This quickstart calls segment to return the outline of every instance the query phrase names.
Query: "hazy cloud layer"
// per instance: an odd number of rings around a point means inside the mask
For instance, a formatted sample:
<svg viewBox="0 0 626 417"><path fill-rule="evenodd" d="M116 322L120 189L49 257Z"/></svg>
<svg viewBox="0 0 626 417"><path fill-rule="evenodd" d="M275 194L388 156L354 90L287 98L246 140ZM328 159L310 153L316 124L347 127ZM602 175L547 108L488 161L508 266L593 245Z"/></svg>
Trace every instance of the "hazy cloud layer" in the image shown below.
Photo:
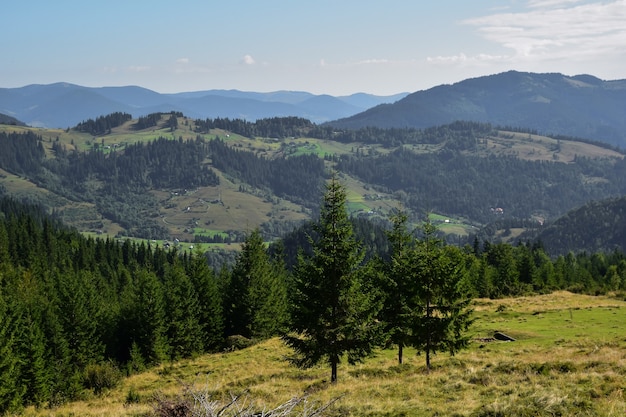
<svg viewBox="0 0 626 417"><path fill-rule="evenodd" d="M623 54L626 50L626 0L585 4L571 0L536 0L528 2L528 9L523 12L494 14L464 21L468 25L475 26L480 34L486 39L508 49L512 53L507 57L512 62L565 59L578 60L590 60L597 57Z"/></svg>

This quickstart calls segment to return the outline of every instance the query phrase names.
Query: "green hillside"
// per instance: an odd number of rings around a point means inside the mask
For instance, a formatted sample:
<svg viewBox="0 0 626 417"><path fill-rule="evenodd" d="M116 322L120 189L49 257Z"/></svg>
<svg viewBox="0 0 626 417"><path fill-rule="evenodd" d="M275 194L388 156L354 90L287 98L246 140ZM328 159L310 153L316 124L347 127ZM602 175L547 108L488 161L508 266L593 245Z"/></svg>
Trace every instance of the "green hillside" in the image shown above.
<svg viewBox="0 0 626 417"><path fill-rule="evenodd" d="M386 220L390 211L401 207L420 217L428 213L438 214L442 231L462 238L503 217L541 222L553 219L592 200L618 196L626 190L625 178L619 174L623 161L622 153L599 144L562 138L556 139L530 133L501 131L484 124L459 123L423 130L407 129L338 131L295 118L266 119L252 123L236 120L195 120L167 113L152 118L155 125L144 127L145 120L128 120L97 135L72 129L43 129L1 125L0 133L8 143L27 143L22 138L33 135L33 146L44 150L29 166L23 159L30 151L12 145L13 157L8 152L0 166L0 184L7 194L45 205L65 222L82 231L113 236L130 236L161 241L214 244L228 247L259 226L268 240L279 237L316 213L320 186L331 171L338 171L342 182L348 187L348 203L353 215Z"/></svg>
<svg viewBox="0 0 626 417"><path fill-rule="evenodd" d="M623 253L582 253L550 258L539 243L515 245L477 241L471 246L444 245L432 223L453 224L435 213L414 233L406 215L393 216L393 231L387 235L364 218L348 218L346 194L335 173L324 194L322 216L305 234L287 236L278 247L268 249L258 229L248 234L234 263L221 269L200 250L189 251L127 239L87 237L48 215L42 206L25 205L10 197L0 199L0 415L98 415L189 416L198 403L190 396L194 392L221 409L242 392L266 410L303 395L314 404L337 403L330 415L466 415L470 416L517 415L611 415L623 413L623 316L626 267ZM288 268L288 250L301 253L294 268ZM34 169L25 161L14 161L11 170ZM236 415L252 417L257 409ZM360 235L370 239L361 248ZM35 139L25 135L23 146ZM142 149L128 146L129 154ZM281 336L289 350L274 337ZM386 254L383 245L393 248Z"/></svg>

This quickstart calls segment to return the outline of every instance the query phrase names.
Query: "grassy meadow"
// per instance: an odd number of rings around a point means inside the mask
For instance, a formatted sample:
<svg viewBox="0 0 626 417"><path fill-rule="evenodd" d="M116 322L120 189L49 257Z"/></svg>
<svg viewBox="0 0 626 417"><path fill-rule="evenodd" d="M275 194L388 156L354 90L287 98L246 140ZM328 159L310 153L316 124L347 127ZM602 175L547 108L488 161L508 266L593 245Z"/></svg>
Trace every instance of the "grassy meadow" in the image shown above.
<svg viewBox="0 0 626 417"><path fill-rule="evenodd" d="M624 296L590 296L561 292L546 295L496 300L480 299L473 303L476 321L471 329L472 341L469 348L452 357L446 354L436 354L431 372L425 370L424 357L406 350L404 364L398 366L395 349L382 350L358 366L340 365L338 384L329 384L330 370L325 365L302 371L290 366L284 359L290 352L277 338L237 351L203 356L162 366L127 378L115 389L100 395L86 394L85 400L66 404L54 409L26 409L22 415L35 417L52 416L142 416L151 411L156 396L180 397L187 386L210 394L217 400L229 400L231 395L246 392L245 398L260 409L274 407L294 397L306 395L311 403L324 404L334 401L326 415L340 416L626 416L626 302ZM492 336L496 330L515 338L514 342L495 341Z"/></svg>

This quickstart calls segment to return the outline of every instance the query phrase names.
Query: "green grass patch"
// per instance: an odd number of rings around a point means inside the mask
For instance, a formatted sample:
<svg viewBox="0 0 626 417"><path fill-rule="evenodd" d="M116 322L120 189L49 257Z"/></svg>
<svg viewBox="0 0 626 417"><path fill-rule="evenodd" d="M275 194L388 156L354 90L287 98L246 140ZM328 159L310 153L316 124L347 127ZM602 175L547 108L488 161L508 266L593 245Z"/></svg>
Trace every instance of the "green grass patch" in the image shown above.
<svg viewBox="0 0 626 417"><path fill-rule="evenodd" d="M353 215L354 214L361 212L369 212L370 210L369 206L361 202L347 202L346 204L348 212Z"/></svg>

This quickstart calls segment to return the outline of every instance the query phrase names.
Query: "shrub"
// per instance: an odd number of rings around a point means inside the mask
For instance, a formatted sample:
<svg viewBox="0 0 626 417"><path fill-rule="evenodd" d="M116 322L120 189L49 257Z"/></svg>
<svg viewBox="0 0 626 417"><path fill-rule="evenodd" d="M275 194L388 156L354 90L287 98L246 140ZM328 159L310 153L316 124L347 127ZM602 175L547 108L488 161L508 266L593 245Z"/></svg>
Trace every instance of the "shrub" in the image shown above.
<svg viewBox="0 0 626 417"><path fill-rule="evenodd" d="M84 386L89 389L91 389L98 395L105 391L116 387L122 379L122 375L121 373L115 364L109 361L99 364L91 364L87 366L84 371Z"/></svg>
<svg viewBox="0 0 626 417"><path fill-rule="evenodd" d="M126 396L125 403L125 404L129 405L130 404L136 404L140 402L141 401L141 397L139 393L134 388L130 388Z"/></svg>
<svg viewBox="0 0 626 417"><path fill-rule="evenodd" d="M234 351L244 349L253 345L254 345L254 341L241 335L233 335L227 337L226 344L226 351Z"/></svg>

